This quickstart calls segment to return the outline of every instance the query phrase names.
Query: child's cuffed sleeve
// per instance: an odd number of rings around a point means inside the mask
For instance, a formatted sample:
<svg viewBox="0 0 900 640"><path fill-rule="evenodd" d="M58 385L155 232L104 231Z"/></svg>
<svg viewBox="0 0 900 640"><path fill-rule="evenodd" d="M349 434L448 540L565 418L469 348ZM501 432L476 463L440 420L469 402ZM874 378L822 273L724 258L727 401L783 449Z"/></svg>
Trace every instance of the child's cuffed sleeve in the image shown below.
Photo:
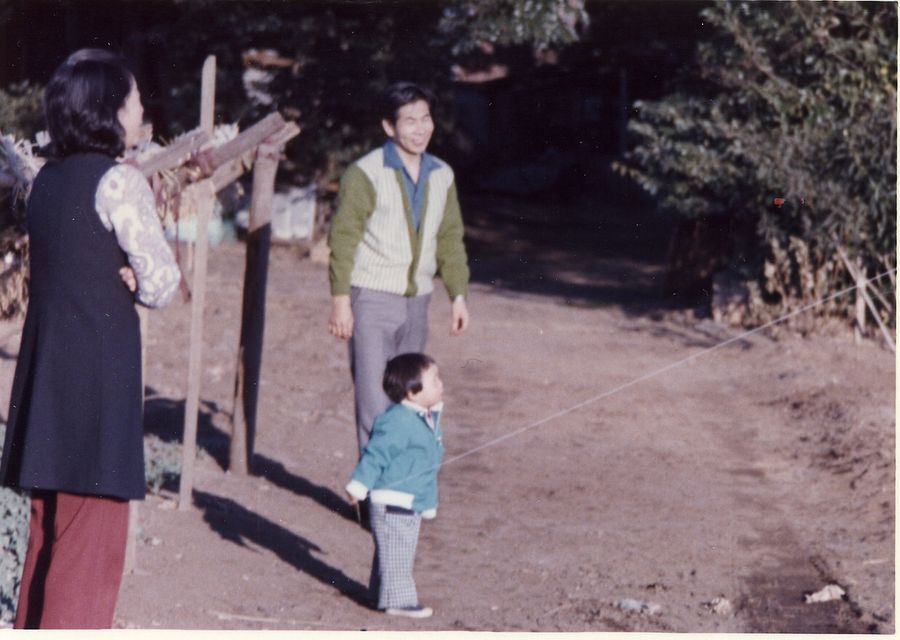
<svg viewBox="0 0 900 640"><path fill-rule="evenodd" d="M367 497L369 489L360 481L353 479L347 485L344 490L358 500L363 500Z"/></svg>

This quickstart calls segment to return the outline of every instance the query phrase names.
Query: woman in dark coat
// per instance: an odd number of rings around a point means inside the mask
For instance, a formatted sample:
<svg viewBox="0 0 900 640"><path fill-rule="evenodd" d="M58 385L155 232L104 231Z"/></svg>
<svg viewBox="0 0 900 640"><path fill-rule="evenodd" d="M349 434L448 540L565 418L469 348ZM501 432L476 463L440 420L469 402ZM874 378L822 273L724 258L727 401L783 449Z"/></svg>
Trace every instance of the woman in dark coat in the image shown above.
<svg viewBox="0 0 900 640"><path fill-rule="evenodd" d="M30 533L16 618L16 628L111 628L123 567L128 521L128 500L144 498L141 351L136 301L149 306L164 306L176 291L180 274L157 218L152 190L138 169L115 160L142 138L143 110L134 77L120 58L104 50L88 49L74 53L55 72L46 89L44 107L50 139L49 159L34 181L26 210L30 252L29 302L13 384L0 472L2 484L31 491Z"/></svg>

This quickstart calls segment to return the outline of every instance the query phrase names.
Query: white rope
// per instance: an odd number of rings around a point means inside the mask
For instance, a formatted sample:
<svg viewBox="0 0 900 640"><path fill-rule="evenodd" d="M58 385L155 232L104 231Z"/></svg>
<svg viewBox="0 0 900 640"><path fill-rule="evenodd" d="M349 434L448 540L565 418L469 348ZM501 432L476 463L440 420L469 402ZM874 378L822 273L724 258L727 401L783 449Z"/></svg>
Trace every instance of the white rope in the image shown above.
<svg viewBox="0 0 900 640"><path fill-rule="evenodd" d="M443 461L437 468L445 466L564 416L647 380L697 359L719 349L739 341L809 310L838 298L858 288L855 284L838 292L802 307L753 329L742 333L703 350L657 369L620 385L518 429L514 430ZM897 271L896 268L864 281L866 285ZM433 468L392 484L392 486L404 481L436 470Z"/></svg>

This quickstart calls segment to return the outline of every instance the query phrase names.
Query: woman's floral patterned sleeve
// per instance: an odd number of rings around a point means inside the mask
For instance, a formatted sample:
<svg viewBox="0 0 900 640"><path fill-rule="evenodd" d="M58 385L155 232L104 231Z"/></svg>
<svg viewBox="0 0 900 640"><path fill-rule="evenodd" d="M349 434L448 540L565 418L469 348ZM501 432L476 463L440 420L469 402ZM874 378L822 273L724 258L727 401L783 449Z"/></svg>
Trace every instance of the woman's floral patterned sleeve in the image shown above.
<svg viewBox="0 0 900 640"><path fill-rule="evenodd" d="M107 171L99 183L96 195L96 208L105 227L115 233L119 245L126 254L137 281L136 300L149 307L162 307L170 302L178 288L180 277L180 271L165 236L157 214L154 195L147 181L138 169L128 164L120 164Z"/></svg>

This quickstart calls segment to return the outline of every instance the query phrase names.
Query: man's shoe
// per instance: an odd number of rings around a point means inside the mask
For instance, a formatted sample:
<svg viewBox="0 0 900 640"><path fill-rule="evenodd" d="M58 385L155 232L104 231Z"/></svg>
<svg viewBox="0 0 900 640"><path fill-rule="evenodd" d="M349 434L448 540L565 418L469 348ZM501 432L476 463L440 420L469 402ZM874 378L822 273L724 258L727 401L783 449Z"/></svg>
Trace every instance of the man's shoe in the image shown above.
<svg viewBox="0 0 900 640"><path fill-rule="evenodd" d="M385 613L389 615L420 619L432 616L433 612L432 608L419 605L414 606L398 608L386 608Z"/></svg>

